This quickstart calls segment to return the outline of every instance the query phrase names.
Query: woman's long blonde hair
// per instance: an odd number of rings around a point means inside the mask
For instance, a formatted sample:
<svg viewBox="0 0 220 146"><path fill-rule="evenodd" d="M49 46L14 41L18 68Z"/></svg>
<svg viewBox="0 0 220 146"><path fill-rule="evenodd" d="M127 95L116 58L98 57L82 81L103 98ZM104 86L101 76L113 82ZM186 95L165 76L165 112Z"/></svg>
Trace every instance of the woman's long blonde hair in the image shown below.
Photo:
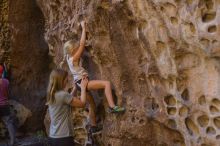
<svg viewBox="0 0 220 146"><path fill-rule="evenodd" d="M67 55L72 55L76 50L79 46L79 44L78 40L74 39L73 39L71 40L70 40L64 43L63 50L63 59L60 64L60 68L63 68L63 64L65 63Z"/></svg>
<svg viewBox="0 0 220 146"><path fill-rule="evenodd" d="M49 82L47 90L47 100L46 105L51 104L55 102L55 98L54 96L56 92L64 89L65 85L64 86L64 81L67 77L68 73L65 71L61 69L54 69L51 73L50 75Z"/></svg>

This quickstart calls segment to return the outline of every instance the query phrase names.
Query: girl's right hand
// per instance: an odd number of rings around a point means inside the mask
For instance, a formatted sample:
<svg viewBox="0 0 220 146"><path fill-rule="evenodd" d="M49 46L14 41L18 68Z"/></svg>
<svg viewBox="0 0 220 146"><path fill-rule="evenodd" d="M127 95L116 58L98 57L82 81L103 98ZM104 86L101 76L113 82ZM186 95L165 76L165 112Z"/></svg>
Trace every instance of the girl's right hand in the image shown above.
<svg viewBox="0 0 220 146"><path fill-rule="evenodd" d="M82 78L81 84L80 87L81 85L81 90L85 90L87 86L88 82L88 78L84 77L85 78Z"/></svg>

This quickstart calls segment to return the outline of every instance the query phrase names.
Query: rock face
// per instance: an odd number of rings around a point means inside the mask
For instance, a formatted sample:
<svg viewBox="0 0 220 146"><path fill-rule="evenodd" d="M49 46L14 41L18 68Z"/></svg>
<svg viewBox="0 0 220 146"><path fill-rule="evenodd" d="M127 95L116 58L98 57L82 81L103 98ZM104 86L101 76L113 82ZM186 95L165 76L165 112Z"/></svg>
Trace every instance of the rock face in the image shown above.
<svg viewBox="0 0 220 146"><path fill-rule="evenodd" d="M219 10L220 4L218 0L188 0L184 1L174 0L152 0L148 1L136 0L58 0L54 1L48 0L38 0L39 5L44 15L46 22L46 28L45 37L49 46L50 54L54 57L54 61L57 65L62 58L62 46L65 41L74 38L80 38L80 33L79 20L86 19L88 25L87 40L87 52L89 52L90 61L93 65L88 65L90 74L95 74L97 79L107 80L111 81L118 97L118 104L125 106L127 110L124 115L114 115L106 114L104 120L104 127L102 135L102 143L107 146L130 146L139 145L143 146L152 145L192 145L196 146L201 145L219 145L220 135L220 108L220 96L219 36Z"/></svg>
<svg viewBox="0 0 220 146"><path fill-rule="evenodd" d="M35 1L23 0L10 0L9 12L9 16L11 35L10 41L11 51L10 57L11 59L11 97L17 100L21 103L26 107L31 110L32 116L28 119L24 128L28 130L28 132L37 130L43 128L43 124L44 114L46 110L45 105L45 101L46 91L50 69L50 59L48 55L48 47L44 39L44 22L43 15Z"/></svg>
<svg viewBox="0 0 220 146"><path fill-rule="evenodd" d="M14 100L9 100L10 110L13 120L14 118L14 123L17 128L19 128L24 125L25 121L30 117L31 117L32 114L30 110L29 110L21 104ZM6 136L7 131L8 132L6 127L5 126L1 120L0 123L0 136L1 138Z"/></svg>
<svg viewBox="0 0 220 146"><path fill-rule="evenodd" d="M220 136L220 72L219 59L220 55L219 32L220 14L219 10L220 4L219 0L150 0L146 1L138 0L37 0L39 8L34 1L26 0L10 0L9 18L11 33L11 38L12 82L12 94L31 110L33 115L29 122L33 130L43 126L38 121L43 121L44 99L39 98L45 96L50 62L48 55L48 47L54 63L58 65L62 59L62 47L65 41L75 38L80 38L81 30L79 24L79 20L86 19L88 25L86 54L84 58L84 66L89 72L92 79L110 80L117 96L117 103L126 107L127 111L122 115L116 115L108 114L99 108L98 112L103 125L102 136L97 138L99 145L112 146L131 146L138 145L142 146L163 145L172 146L176 145L199 146L219 146ZM77 140L82 144L85 139L85 132L83 124L86 118L82 115L82 111L74 112L74 124L76 128ZM3 4L7 7L8 1L0 1L1 12L5 11ZM99 101L104 98L103 94L97 94L93 96ZM4 22L4 32L7 32L7 17ZM104 104L107 109L106 100Z"/></svg>
<svg viewBox="0 0 220 146"><path fill-rule="evenodd" d="M9 56L10 42L9 24L8 18L9 10L9 1L7 0L3 0L1 1L0 2L0 63L2 63L5 59L5 61L9 59L8 56Z"/></svg>
<svg viewBox="0 0 220 146"><path fill-rule="evenodd" d="M9 102L11 109L12 113L16 115L15 116L17 119L18 120L17 127L23 126L23 125L28 118L32 116L32 114L30 110L29 110L21 104L16 101L12 100L9 101Z"/></svg>

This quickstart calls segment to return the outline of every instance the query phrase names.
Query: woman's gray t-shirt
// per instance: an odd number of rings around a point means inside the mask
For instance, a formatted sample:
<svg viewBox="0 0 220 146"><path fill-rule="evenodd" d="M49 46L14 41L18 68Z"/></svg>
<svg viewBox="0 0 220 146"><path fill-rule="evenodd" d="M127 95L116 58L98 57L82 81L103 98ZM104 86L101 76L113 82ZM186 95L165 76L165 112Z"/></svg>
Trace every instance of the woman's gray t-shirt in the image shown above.
<svg viewBox="0 0 220 146"><path fill-rule="evenodd" d="M49 135L49 137L53 138L57 138L68 137L73 136L73 131L71 115L71 107L70 105L73 98L74 97L67 92L63 91L58 91L60 92L56 92L54 96L55 96L55 101L53 104L49 104L49 113L51 121Z"/></svg>

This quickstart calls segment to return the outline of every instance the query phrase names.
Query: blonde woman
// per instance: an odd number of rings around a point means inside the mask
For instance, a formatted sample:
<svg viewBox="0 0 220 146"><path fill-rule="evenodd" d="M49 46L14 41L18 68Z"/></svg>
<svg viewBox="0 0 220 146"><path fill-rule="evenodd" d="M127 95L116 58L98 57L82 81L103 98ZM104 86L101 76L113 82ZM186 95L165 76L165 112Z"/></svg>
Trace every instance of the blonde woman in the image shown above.
<svg viewBox="0 0 220 146"><path fill-rule="evenodd" d="M79 107L81 108L85 106L86 100L86 87L88 83L88 79L86 78L82 78L81 87L81 95L80 99L74 97L66 91L65 92L65 87L67 84L67 72L64 71L60 69L56 69L51 72L47 91L47 104L49 108L50 122L51 120L50 126L49 137L51 146L74 146L73 135L72 131L73 133L71 114L71 108L74 107Z"/></svg>
<svg viewBox="0 0 220 146"><path fill-rule="evenodd" d="M61 64L61 67L65 60L66 61L73 76L77 89L80 90L80 84L82 80L84 77L88 78L88 73L81 65L80 60L85 47L86 33L86 28L85 21L82 21L81 24L82 30L82 34L81 39L79 44L77 40L70 40L65 43L63 48L64 54L64 59ZM111 84L109 81L97 80L89 80L88 83L87 87L87 91L94 90L104 89L107 100L109 105L109 109L108 111L112 113L121 113L125 111L125 108L118 106L115 105L112 94ZM89 96L88 93L87 96Z"/></svg>

